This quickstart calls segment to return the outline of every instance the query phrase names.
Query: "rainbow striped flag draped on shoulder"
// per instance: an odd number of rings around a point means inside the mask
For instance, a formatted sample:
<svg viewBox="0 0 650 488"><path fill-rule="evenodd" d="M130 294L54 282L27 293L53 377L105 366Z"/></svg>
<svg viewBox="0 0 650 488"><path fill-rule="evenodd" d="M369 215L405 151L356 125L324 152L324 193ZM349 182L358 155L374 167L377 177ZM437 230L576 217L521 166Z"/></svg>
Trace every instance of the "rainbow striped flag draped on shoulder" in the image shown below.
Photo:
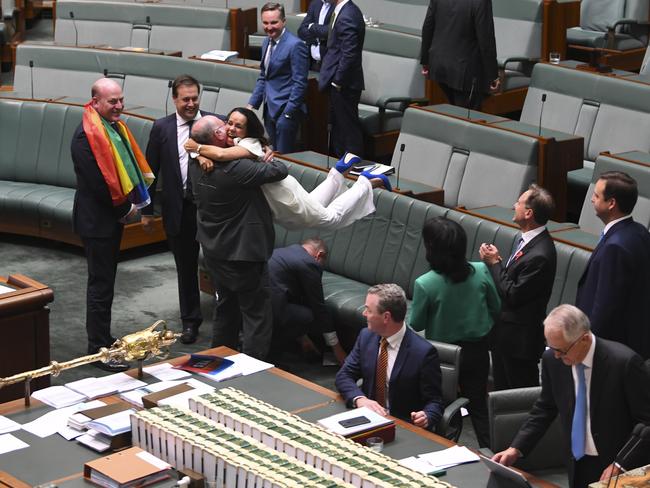
<svg viewBox="0 0 650 488"><path fill-rule="evenodd" d="M107 121L99 115L89 102L84 107L82 125L99 168L109 188L113 205L117 206L129 201L138 208L142 208L148 205L151 201L148 191L149 187L154 180L154 176L144 156L131 132L123 121L118 121L114 127Z"/></svg>

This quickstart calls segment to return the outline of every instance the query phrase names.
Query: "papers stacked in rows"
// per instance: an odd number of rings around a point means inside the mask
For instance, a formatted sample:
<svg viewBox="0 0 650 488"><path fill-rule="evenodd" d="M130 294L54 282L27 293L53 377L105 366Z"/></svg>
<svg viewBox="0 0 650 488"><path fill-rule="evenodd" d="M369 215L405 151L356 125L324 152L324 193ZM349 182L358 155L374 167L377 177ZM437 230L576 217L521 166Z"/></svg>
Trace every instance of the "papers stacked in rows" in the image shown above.
<svg viewBox="0 0 650 488"><path fill-rule="evenodd" d="M224 388L214 393L190 400L190 408L199 414L219 424L233 432L247 436L250 442L260 442L272 449L312 466L316 467L337 478L357 486L355 480L364 480L364 487L383 486L404 486L435 487L450 486L433 477L427 476L400 465L397 461L311 423L233 388Z"/></svg>

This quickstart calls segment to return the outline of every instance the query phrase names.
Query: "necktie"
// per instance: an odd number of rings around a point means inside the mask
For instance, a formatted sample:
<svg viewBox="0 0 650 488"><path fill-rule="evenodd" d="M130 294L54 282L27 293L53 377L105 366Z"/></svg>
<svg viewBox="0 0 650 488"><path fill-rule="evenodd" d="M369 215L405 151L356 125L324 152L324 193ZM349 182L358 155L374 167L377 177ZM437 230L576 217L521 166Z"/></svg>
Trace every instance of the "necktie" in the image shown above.
<svg viewBox="0 0 650 488"><path fill-rule="evenodd" d="M386 378L388 362L388 355L387 348L388 342L386 338L381 338L380 351L377 362L375 388L375 400L384 407L386 404L385 400L386 386Z"/></svg>
<svg viewBox="0 0 650 488"><path fill-rule="evenodd" d="M586 419L587 411L587 399L585 375L585 365L581 363L576 365L577 380L578 384L574 412L572 426L571 440L572 454L576 460L581 459L585 454Z"/></svg>
<svg viewBox="0 0 650 488"><path fill-rule="evenodd" d="M507 268L511 263L519 251L522 249L524 241L523 242L523 237L520 237L518 244L516 248L509 258L506 264Z"/></svg>
<svg viewBox="0 0 650 488"><path fill-rule="evenodd" d="M277 44L277 41L273 40L270 40L267 50L264 62L265 69L268 70L270 61L272 57L274 51Z"/></svg>
<svg viewBox="0 0 650 488"><path fill-rule="evenodd" d="M184 197L187 199L192 200L192 188L189 170L189 159L188 164L186 168L185 181L185 186ZM187 122L186 124L188 127L188 140L191 136L191 133L193 125L195 121L194 119Z"/></svg>

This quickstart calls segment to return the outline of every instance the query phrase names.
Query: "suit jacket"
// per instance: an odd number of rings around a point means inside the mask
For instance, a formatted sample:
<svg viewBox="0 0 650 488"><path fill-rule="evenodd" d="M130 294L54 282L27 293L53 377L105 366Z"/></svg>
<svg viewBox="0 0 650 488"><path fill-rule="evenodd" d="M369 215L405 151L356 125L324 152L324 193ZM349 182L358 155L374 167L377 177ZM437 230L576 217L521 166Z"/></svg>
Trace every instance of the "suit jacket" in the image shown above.
<svg viewBox="0 0 650 488"><path fill-rule="evenodd" d="M170 236L178 235L180 231L184 194L183 185L179 162L179 156L177 140L177 124L176 112L155 121L152 127L146 151L146 158L156 178L150 188L151 204L141 210L143 215L152 215L154 206L158 177L162 175L162 209L163 223L166 234ZM201 111L202 116L215 114Z"/></svg>
<svg viewBox="0 0 650 488"><path fill-rule="evenodd" d="M286 305L290 303L301 305L310 309L313 313L314 319L322 324L321 330L327 331L334 330L331 324L331 317L325 306L322 282L323 267L299 244L289 246L275 249L268 264L269 276L272 295L274 317L282 318L285 314Z"/></svg>
<svg viewBox="0 0 650 488"><path fill-rule="evenodd" d="M613 225L594 250L578 285L576 306L589 316L593 332L598 336L626 344L646 359L650 358L650 235L647 229L630 218Z"/></svg>
<svg viewBox="0 0 650 488"><path fill-rule="evenodd" d="M309 56L306 44L286 29L276 46L269 62L269 66L265 65L267 51L270 47L270 41L268 37L264 40L262 48L262 62L260 66L260 73L254 90L249 101L250 105L258 109L263 100L266 102L265 115L275 119L285 114L292 115L299 111L306 113L306 108L304 103L307 87L307 78L309 67Z"/></svg>
<svg viewBox="0 0 650 488"><path fill-rule="evenodd" d="M389 403L391 415L410 421L410 412L423 410L429 419L428 430L435 428L442 414L441 377L440 365L437 352L434 346L407 327L389 381ZM350 409L354 398L364 396L374 400L376 366L379 350L380 336L365 328L360 333L353 348L336 376L336 386ZM361 389L356 383L361 378L363 382Z"/></svg>
<svg viewBox="0 0 650 488"><path fill-rule="evenodd" d="M591 431L602 469L613 461L618 452L628 439L635 423L642 422L650 426L650 375L644 366L641 358L625 345L597 338L595 348L590 393L590 407ZM570 453L572 423L575 400L575 393L571 367L564 365L562 361L554 357L553 351L549 349L544 353L542 361L542 390L531 411L528 418L516 436L511 445L526 455L530 452L559 413L566 450Z"/></svg>
<svg viewBox="0 0 650 488"><path fill-rule="evenodd" d="M362 54L365 36L365 24L362 13L357 5L350 1L342 7L328 36L325 56L322 60L319 81L319 90L327 90L332 82L344 88L361 91L365 89L362 62Z"/></svg>
<svg viewBox="0 0 650 488"><path fill-rule="evenodd" d="M456 90L470 92L475 79L475 90L487 93L490 83L498 77L498 70L496 56L496 45L491 0L430 0L429 5L422 29L421 64L429 66L429 77Z"/></svg>
<svg viewBox="0 0 650 488"><path fill-rule="evenodd" d="M302 22L298 30L298 36L309 46L315 45L320 42L319 47L321 62L327 50L327 43L329 28L329 23L335 7L331 4L324 20L324 24L319 24L320 11L324 3L323 0L312 0L308 8L307 13ZM312 24L310 29L308 26Z"/></svg>
<svg viewBox="0 0 650 488"><path fill-rule="evenodd" d="M204 173L195 160L190 160L189 169L192 180L192 192L197 205L197 238L206 254L217 260L233 261L266 262L271 255L275 238L271 211L260 187L265 183L282 180L288 173L287 167L280 161L262 163L247 159L240 159L217 165L211 173Z"/></svg>
<svg viewBox="0 0 650 488"><path fill-rule="evenodd" d="M131 208L131 203L127 201L117 206L113 205L109 189L92 152L81 123L74 133L71 143L71 153L77 182L73 210L73 231L81 236L95 238L110 237L115 231L115 227L122 225L119 220L128 214Z"/></svg>
<svg viewBox="0 0 650 488"><path fill-rule="evenodd" d="M520 257L513 260L507 267L501 262L489 267L491 273L502 300L501 313L491 335L496 348L507 355L523 359L539 359L544 349L543 321L546 316L546 310L553 286L556 270L556 249L548 231L544 231L536 236L522 248Z"/></svg>

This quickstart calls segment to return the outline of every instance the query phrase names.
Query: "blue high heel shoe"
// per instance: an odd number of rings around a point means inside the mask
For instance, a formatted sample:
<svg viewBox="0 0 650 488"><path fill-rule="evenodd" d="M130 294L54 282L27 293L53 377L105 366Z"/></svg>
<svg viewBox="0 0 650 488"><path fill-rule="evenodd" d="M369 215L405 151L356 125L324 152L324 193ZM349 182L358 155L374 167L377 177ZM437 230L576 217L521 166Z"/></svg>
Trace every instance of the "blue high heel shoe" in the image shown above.
<svg viewBox="0 0 650 488"><path fill-rule="evenodd" d="M369 171L363 171L360 176L363 176L370 180L374 178L382 179L382 183L385 189L390 192L392 191L392 187L389 180L387 176L383 174L373 174Z"/></svg>
<svg viewBox="0 0 650 488"><path fill-rule="evenodd" d="M350 169L354 164L361 162L361 158L351 153L346 152L336 164L334 168L342 174L346 171Z"/></svg>

